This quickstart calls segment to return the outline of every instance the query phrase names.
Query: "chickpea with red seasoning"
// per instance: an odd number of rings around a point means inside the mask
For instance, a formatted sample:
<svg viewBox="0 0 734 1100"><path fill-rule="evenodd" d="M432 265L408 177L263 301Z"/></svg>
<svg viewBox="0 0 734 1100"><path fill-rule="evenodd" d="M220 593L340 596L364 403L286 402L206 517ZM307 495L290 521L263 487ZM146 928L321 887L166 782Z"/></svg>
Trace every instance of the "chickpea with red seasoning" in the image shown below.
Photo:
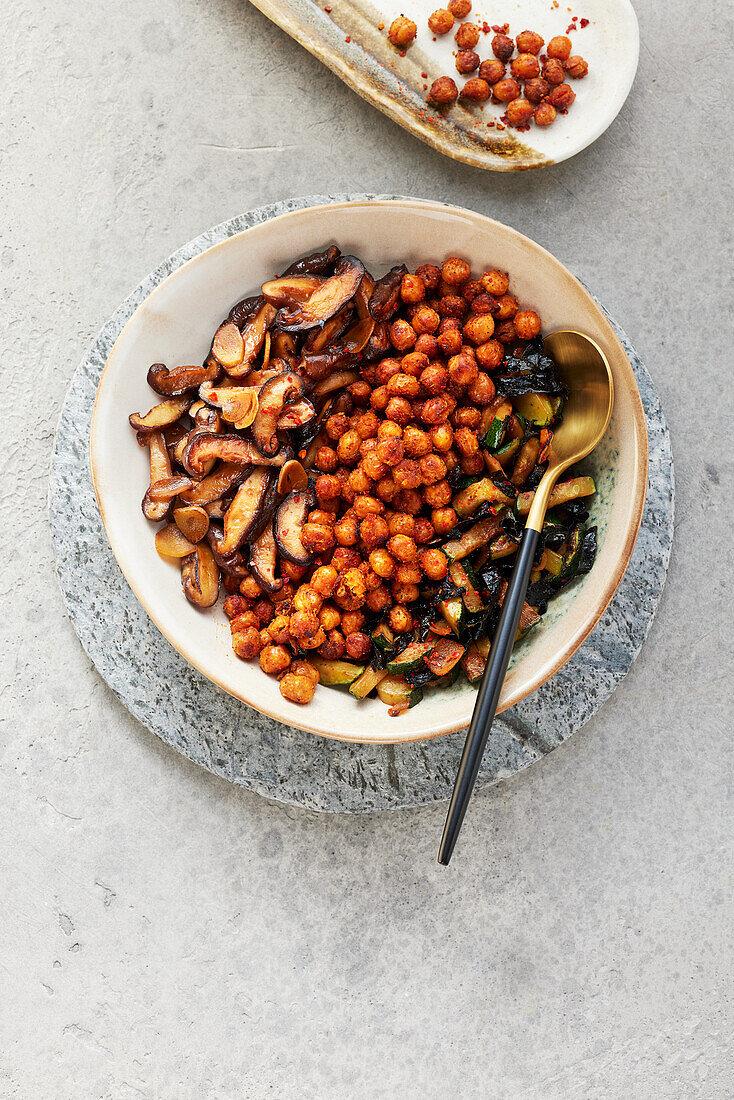
<svg viewBox="0 0 734 1100"><path fill-rule="evenodd" d="M553 37L547 44L546 51L548 57L562 61L566 61L571 54L572 44L571 39L562 35Z"/></svg>
<svg viewBox="0 0 734 1100"><path fill-rule="evenodd" d="M497 59L502 62L506 62L512 57L515 50L515 44L509 36L501 33L496 33L491 42L491 47L494 54Z"/></svg>
<svg viewBox="0 0 734 1100"><path fill-rule="evenodd" d="M479 55L473 50L467 49L457 51L455 59L455 67L460 74L466 75L475 71L479 68L480 62Z"/></svg>
<svg viewBox="0 0 734 1100"><path fill-rule="evenodd" d="M512 60L510 68L512 74L516 79L524 81L538 77L540 74L540 64L536 55L529 54L520 54Z"/></svg>
<svg viewBox="0 0 734 1100"><path fill-rule="evenodd" d="M538 55L544 44L544 40L541 35L536 32L528 30L524 30L516 36L516 42L518 53L523 54L531 54Z"/></svg>
<svg viewBox="0 0 734 1100"><path fill-rule="evenodd" d="M551 89L551 85L542 77L538 77L527 81L524 86L524 96L530 103L536 106L548 95Z"/></svg>
<svg viewBox="0 0 734 1100"><path fill-rule="evenodd" d="M549 85L554 86L561 84L565 78L565 72L564 67L560 60L551 58L546 61L542 68L542 77Z"/></svg>
<svg viewBox="0 0 734 1100"><path fill-rule="evenodd" d="M448 9L456 19L464 19L468 16L472 9L472 5L471 0L449 0Z"/></svg>
<svg viewBox="0 0 734 1100"><path fill-rule="evenodd" d="M311 702L315 693L316 685L311 677L303 673L297 674L288 672L279 683L280 694L290 701L303 705Z"/></svg>
<svg viewBox="0 0 734 1100"><path fill-rule="evenodd" d="M534 109L532 104L527 98L519 98L510 102L507 106L506 112L508 120L511 125L516 127L528 125L533 120Z"/></svg>
<svg viewBox="0 0 734 1100"><path fill-rule="evenodd" d="M568 84L564 83L553 88L548 97L548 102L558 110L567 110L572 104L576 98L576 94Z"/></svg>
<svg viewBox="0 0 734 1100"><path fill-rule="evenodd" d="M468 80L463 87L461 92L462 98L466 99L472 102L482 103L487 101L490 97L492 89L487 82L478 77L473 77Z"/></svg>
<svg viewBox="0 0 734 1100"><path fill-rule="evenodd" d="M417 26L414 21L401 15L392 22L388 31L388 38L395 46L402 47L407 47L416 38L417 32Z"/></svg>
<svg viewBox="0 0 734 1100"><path fill-rule="evenodd" d="M472 49L479 43L480 31L479 27L472 23L463 23L458 28L455 34L454 38L460 49Z"/></svg>
<svg viewBox="0 0 734 1100"><path fill-rule="evenodd" d="M495 98L501 102L508 103L520 96L521 87L517 79L513 77L505 77L493 86L492 92Z"/></svg>
<svg viewBox="0 0 734 1100"><path fill-rule="evenodd" d="M489 59L481 62L479 69L478 76L492 86L505 77L506 73L506 66L500 61L496 59Z"/></svg>
<svg viewBox="0 0 734 1100"><path fill-rule="evenodd" d="M428 18L428 28L436 35L443 35L448 33L454 26L454 17L450 10L439 8L434 11Z"/></svg>
<svg viewBox="0 0 734 1100"><path fill-rule="evenodd" d="M521 310L515 315L514 320L515 329L520 340L530 340L539 335L541 328L541 320L538 314L532 310Z"/></svg>
<svg viewBox="0 0 734 1100"><path fill-rule="evenodd" d="M458 98L459 92L456 84L453 79L447 76L442 76L433 82L428 92L427 100L431 104L439 107L452 105Z"/></svg>
<svg viewBox="0 0 734 1100"><path fill-rule="evenodd" d="M564 65L565 71L567 75L574 79L582 79L588 74L589 68L588 63L579 55L575 55L568 58Z"/></svg>
<svg viewBox="0 0 734 1100"><path fill-rule="evenodd" d="M542 127L546 127L550 125L555 121L557 114L556 110L550 102L546 99L535 108L534 117L535 124Z"/></svg>

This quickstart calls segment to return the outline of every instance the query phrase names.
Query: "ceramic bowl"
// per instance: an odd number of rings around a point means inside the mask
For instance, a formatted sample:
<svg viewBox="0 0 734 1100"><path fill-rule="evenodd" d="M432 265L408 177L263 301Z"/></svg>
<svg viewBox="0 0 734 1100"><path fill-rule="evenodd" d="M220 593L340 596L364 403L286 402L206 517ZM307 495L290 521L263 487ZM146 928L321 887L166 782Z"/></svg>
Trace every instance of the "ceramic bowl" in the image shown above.
<svg viewBox="0 0 734 1100"><path fill-rule="evenodd" d="M502 694L500 710L512 706L549 679L582 644L608 605L630 560L642 514L647 478L647 440L644 413L630 364L606 317L584 288L555 257L517 231L468 210L412 200L379 200L318 206L284 214L219 243L181 266L162 282L135 311L115 343L100 380L91 427L91 470L102 519L114 554L135 595L167 640L196 668L225 691L283 723L326 736L361 742L394 742L432 738L467 726L477 692L464 682L426 695L422 703L396 719L379 700L356 701L346 691L319 686L312 703L303 708L282 698L277 681L263 674L257 664L240 662L231 651L229 626L220 606L202 613L182 596L178 564L161 559L154 548L154 527L142 515L140 503L148 482L147 452L139 447L127 421L130 411L145 411L156 401L146 382L147 367L157 360L171 365L201 361L208 353L212 332L233 303L248 294L298 256L334 242L346 252L358 254L377 276L398 261L411 268L455 254L466 257L475 272L491 266L510 271L512 293L541 314L545 332L571 327L592 337L605 352L615 379L615 408L608 433L583 468L596 476L598 491L590 510L599 531L599 552L593 570L554 600L540 625L515 649ZM248 710L242 706L242 722L248 723Z"/></svg>

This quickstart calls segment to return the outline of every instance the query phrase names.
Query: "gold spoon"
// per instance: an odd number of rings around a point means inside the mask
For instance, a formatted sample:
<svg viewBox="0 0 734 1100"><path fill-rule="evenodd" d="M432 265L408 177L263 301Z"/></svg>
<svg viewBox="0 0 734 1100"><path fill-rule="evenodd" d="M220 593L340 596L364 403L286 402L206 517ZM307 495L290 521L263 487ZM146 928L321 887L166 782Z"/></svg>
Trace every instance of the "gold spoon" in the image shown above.
<svg viewBox="0 0 734 1100"><path fill-rule="evenodd" d="M480 687L459 768L439 850L438 863L448 865L465 815L490 732L515 639L531 571L551 492L559 477L568 467L586 457L602 439L610 420L614 398L613 378L604 353L593 340L575 331L561 330L547 336L543 345L556 363L558 374L567 391L562 422L553 434L548 467L535 492L491 647L489 658Z"/></svg>

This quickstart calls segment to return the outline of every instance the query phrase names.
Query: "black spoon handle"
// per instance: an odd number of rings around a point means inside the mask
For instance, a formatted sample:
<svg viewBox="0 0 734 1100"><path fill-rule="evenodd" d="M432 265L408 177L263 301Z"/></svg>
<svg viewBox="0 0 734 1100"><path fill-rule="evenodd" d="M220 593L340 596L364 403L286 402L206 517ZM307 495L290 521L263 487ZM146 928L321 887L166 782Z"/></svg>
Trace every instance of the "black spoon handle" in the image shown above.
<svg viewBox="0 0 734 1100"><path fill-rule="evenodd" d="M540 533L532 528L526 528L517 555L514 570L505 595L499 620L492 643L488 663L483 676L463 752L448 812L438 856L438 863L448 865L467 809L492 725L516 635Z"/></svg>

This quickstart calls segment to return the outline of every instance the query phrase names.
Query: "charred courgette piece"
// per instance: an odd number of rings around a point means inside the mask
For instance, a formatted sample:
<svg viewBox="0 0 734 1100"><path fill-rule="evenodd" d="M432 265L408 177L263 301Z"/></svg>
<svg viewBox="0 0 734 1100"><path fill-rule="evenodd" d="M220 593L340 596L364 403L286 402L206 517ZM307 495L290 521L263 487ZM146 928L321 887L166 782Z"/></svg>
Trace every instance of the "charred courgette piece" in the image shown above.
<svg viewBox="0 0 734 1100"><path fill-rule="evenodd" d="M559 400L540 393L529 393L514 398L513 403L516 411L529 423L538 427L544 427L552 423L555 418L554 400Z"/></svg>
<svg viewBox="0 0 734 1100"><path fill-rule="evenodd" d="M365 672L365 665L341 660L328 660L317 657L309 657L310 662L317 668L320 675L320 683L331 686L345 686L350 685Z"/></svg>
<svg viewBox="0 0 734 1100"><path fill-rule="evenodd" d="M594 479L589 476L580 476L556 485L551 492L549 502L549 508L558 507L572 501L592 495L597 491ZM519 494L515 502L516 513L520 515L527 515L529 511L535 494L533 490Z"/></svg>
<svg viewBox="0 0 734 1100"><path fill-rule="evenodd" d="M480 651L477 643L472 642L464 654L461 659L461 666L468 681L472 684L479 682L483 675L486 665L487 658Z"/></svg>
<svg viewBox="0 0 734 1100"><path fill-rule="evenodd" d="M479 521L457 539L450 540L443 547L443 551L451 561L463 559L488 542L500 532L500 521L497 516Z"/></svg>
<svg viewBox="0 0 734 1100"><path fill-rule="evenodd" d="M428 641L424 642L412 642L394 658L388 662L387 671L392 674L405 674L413 671L421 665L431 652L434 647L434 643Z"/></svg>
<svg viewBox="0 0 734 1100"><path fill-rule="evenodd" d="M436 677L446 676L459 663L465 652L465 647L458 642L448 638L443 638L438 641L426 659L427 666Z"/></svg>
<svg viewBox="0 0 734 1100"><path fill-rule="evenodd" d="M370 666L350 684L349 691L355 698L362 699L366 697L388 675L387 669L377 669Z"/></svg>
<svg viewBox="0 0 734 1100"><path fill-rule="evenodd" d="M482 611L484 607L483 603L470 576L469 568L462 562L455 561L449 566L449 575L454 584L463 591L462 599L468 612L475 613Z"/></svg>
<svg viewBox="0 0 734 1100"><path fill-rule="evenodd" d="M459 597L456 597L443 601L438 605L442 615L451 628L457 638L461 638L465 628L467 620L467 612L463 600Z"/></svg>
<svg viewBox="0 0 734 1100"><path fill-rule="evenodd" d="M480 442L482 447L486 450L493 453L499 448L503 440L509 419L511 407L508 402L507 405L503 405L495 416L486 433Z"/></svg>
<svg viewBox="0 0 734 1100"><path fill-rule="evenodd" d="M382 702L392 707L400 707L407 706L407 710L421 701L423 694L422 688L411 686L402 675L389 674L377 684L377 693Z"/></svg>

